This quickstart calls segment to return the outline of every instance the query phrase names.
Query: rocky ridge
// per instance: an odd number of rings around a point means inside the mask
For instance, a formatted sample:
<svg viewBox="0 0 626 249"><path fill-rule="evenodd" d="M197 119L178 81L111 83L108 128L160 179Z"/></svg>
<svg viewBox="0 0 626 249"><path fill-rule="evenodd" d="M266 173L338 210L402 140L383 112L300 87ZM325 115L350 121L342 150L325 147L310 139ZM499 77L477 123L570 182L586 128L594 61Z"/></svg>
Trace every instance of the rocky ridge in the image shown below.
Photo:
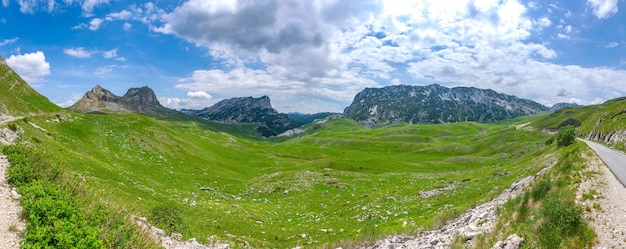
<svg viewBox="0 0 626 249"><path fill-rule="evenodd" d="M533 101L518 98L514 96L499 93L489 89L481 89L470 87L462 87L448 88L435 84L426 86L416 86L400 85L381 88L367 88L356 95L353 102L344 111L344 116L359 122L367 127L377 127L400 122L415 123L444 123L470 121L486 123L527 115L535 114L541 111L548 111L549 108Z"/></svg>
<svg viewBox="0 0 626 249"><path fill-rule="evenodd" d="M267 137L274 136L291 129L301 126L301 124L288 117L287 114L278 113L271 105L270 97L263 96L259 98L249 97L239 97L223 100L210 107L205 108L201 110L196 110L182 109L181 112L208 120L226 124L234 124L238 125L245 124L259 124L256 129L262 136Z"/></svg>
<svg viewBox="0 0 626 249"><path fill-rule="evenodd" d="M81 99L67 109L82 112L102 112L106 113L110 112L117 113L138 113L152 115L161 115L168 116L175 115L177 112L161 105L157 99L152 89L146 86L138 88L130 88L124 96L117 96L110 91L101 87L100 85L96 85L95 87L85 93L82 99Z"/></svg>

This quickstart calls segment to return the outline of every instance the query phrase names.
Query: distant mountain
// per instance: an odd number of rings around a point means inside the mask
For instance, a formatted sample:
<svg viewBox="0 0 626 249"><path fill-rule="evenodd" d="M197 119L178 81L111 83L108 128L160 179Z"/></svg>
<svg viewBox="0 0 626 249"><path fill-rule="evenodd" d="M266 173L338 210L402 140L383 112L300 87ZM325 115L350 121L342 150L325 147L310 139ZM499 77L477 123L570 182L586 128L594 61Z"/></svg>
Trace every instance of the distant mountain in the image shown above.
<svg viewBox="0 0 626 249"><path fill-rule="evenodd" d="M294 113L287 113L288 117L304 125L307 124L314 122L315 120L319 120L324 119L330 115L335 113L327 112L325 112L312 114L296 113L298 112Z"/></svg>
<svg viewBox="0 0 626 249"><path fill-rule="evenodd" d="M492 90L469 87L462 87L448 88L435 84L426 86L412 86L402 85L379 88L368 88L357 94L352 103L344 111L344 117L358 121L366 127L374 127L401 122L416 123L443 123L469 121L488 123L549 110L549 108L533 101L518 98L514 96L499 93Z"/></svg>
<svg viewBox="0 0 626 249"><path fill-rule="evenodd" d="M169 116L177 114L178 112L167 108L161 105L158 101L152 89L146 86L138 88L130 88L124 96L117 96L108 90L103 88L97 84L94 88L84 94L83 98L78 101L67 109L82 112L93 112L116 113L138 113L152 115L158 115Z"/></svg>
<svg viewBox="0 0 626 249"><path fill-rule="evenodd" d="M240 97L223 100L210 107L205 108L201 110L194 110L182 109L181 112L205 119L227 124L260 124L256 129L262 136L267 137L274 136L291 129L301 126L301 124L288 117L288 115L279 113L272 107L269 97L264 96L259 98L247 97Z"/></svg>
<svg viewBox="0 0 626 249"><path fill-rule="evenodd" d="M582 106L575 103L556 103L558 104L554 104L550 109L552 111L556 111L564 108L571 107L580 107Z"/></svg>
<svg viewBox="0 0 626 249"><path fill-rule="evenodd" d="M46 112L54 112L63 111L63 109L51 102L45 97L34 90L12 69L8 65L4 59L0 56L0 116L6 115L17 116Z"/></svg>

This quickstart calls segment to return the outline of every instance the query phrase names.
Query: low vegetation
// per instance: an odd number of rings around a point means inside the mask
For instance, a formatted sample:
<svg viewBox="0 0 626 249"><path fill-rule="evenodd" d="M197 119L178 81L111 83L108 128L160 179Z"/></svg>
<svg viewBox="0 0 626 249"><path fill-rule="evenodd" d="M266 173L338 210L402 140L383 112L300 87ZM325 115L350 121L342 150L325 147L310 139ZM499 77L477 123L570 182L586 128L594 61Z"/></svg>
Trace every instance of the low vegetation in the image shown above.
<svg viewBox="0 0 626 249"><path fill-rule="evenodd" d="M496 241L501 240L514 233L526 239L524 248L590 248L595 242L596 235L584 218L582 208L575 203L577 189L582 177L580 172L586 165L580 155L582 146L586 146L581 142L576 142L559 150L559 159L552 169L536 179L529 191L518 197L506 203L504 207L498 210L499 218L497 222L495 231L491 234L480 236L477 244L477 248L490 248Z"/></svg>
<svg viewBox="0 0 626 249"><path fill-rule="evenodd" d="M168 120L133 114L114 115L100 114L64 114L32 117L16 123L26 131L19 142L20 150L50 163L63 172L61 179L68 184L56 184L60 187L82 186L97 194L109 196L104 203L114 207L124 204L132 205L132 213L145 217L170 232L182 232L184 239L194 237L202 242L225 241L236 247L248 244L254 247L349 247L396 233L408 233L431 228L496 195L520 177L537 173L541 168L532 160L545 154L545 136L539 131L516 130L510 122L491 124L464 123L437 125L402 125L378 129L364 129L353 121L339 120L309 126L307 135L288 140L254 140L243 131L237 136L218 131L214 124L193 119ZM436 189L442 189L432 196L423 194ZM78 203L67 207L83 210ZM85 229L87 233L95 234L102 231ZM25 200L32 194L24 190ZM77 190L66 191L78 195Z"/></svg>
<svg viewBox="0 0 626 249"><path fill-rule="evenodd" d="M128 211L124 209L116 209L116 205L107 203L101 196L92 194L92 189L87 188L74 176L52 161L44 157L36 149L24 146L8 146L3 148L3 153L7 155L12 165L8 172L8 182L16 187L23 196L21 203L23 207L22 217L27 220L22 248L156 248L152 241L139 230L127 216Z"/></svg>

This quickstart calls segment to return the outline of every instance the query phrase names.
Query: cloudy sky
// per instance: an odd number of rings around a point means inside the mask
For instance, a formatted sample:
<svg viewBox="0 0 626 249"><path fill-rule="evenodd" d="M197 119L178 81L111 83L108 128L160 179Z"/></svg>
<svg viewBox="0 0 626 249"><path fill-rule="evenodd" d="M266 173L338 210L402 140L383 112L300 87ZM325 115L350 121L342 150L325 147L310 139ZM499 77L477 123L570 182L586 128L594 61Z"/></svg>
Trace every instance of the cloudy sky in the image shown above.
<svg viewBox="0 0 626 249"><path fill-rule="evenodd" d="M202 109L224 98L269 95L274 107L282 112L341 112L361 89L399 84L414 85L438 84L449 87L464 86L487 88L550 105L560 102L591 104L626 95L626 0L570 0L548 1L498 0L420 0L415 1L315 0L248 0L232 1L190 0L149 2L105 0L0 0L0 55L32 86L58 105L69 106L97 83L121 96L131 87L149 86L154 89L162 104L175 109L183 108Z"/></svg>

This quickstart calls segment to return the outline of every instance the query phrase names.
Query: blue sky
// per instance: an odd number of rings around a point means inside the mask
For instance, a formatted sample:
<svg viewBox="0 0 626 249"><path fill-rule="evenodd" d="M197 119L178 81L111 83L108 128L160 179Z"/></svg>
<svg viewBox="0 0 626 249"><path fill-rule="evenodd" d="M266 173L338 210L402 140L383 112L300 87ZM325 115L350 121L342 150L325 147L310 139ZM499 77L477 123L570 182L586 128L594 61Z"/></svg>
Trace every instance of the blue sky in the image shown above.
<svg viewBox="0 0 626 249"><path fill-rule="evenodd" d="M591 104L626 95L626 0L578 0L546 1L486 0L447 1L435 0L404 1L326 0L311 1L293 0L257 0L223 1L193 0L175 1L53 0L0 0L0 54L31 86L57 104L68 107L97 83L121 96L131 87L150 86L163 105L176 109L185 108L202 109L224 98L269 95L274 107L282 112L341 112L361 89L399 84L416 85L440 84L447 87L464 86L487 88L550 105L561 102Z"/></svg>

